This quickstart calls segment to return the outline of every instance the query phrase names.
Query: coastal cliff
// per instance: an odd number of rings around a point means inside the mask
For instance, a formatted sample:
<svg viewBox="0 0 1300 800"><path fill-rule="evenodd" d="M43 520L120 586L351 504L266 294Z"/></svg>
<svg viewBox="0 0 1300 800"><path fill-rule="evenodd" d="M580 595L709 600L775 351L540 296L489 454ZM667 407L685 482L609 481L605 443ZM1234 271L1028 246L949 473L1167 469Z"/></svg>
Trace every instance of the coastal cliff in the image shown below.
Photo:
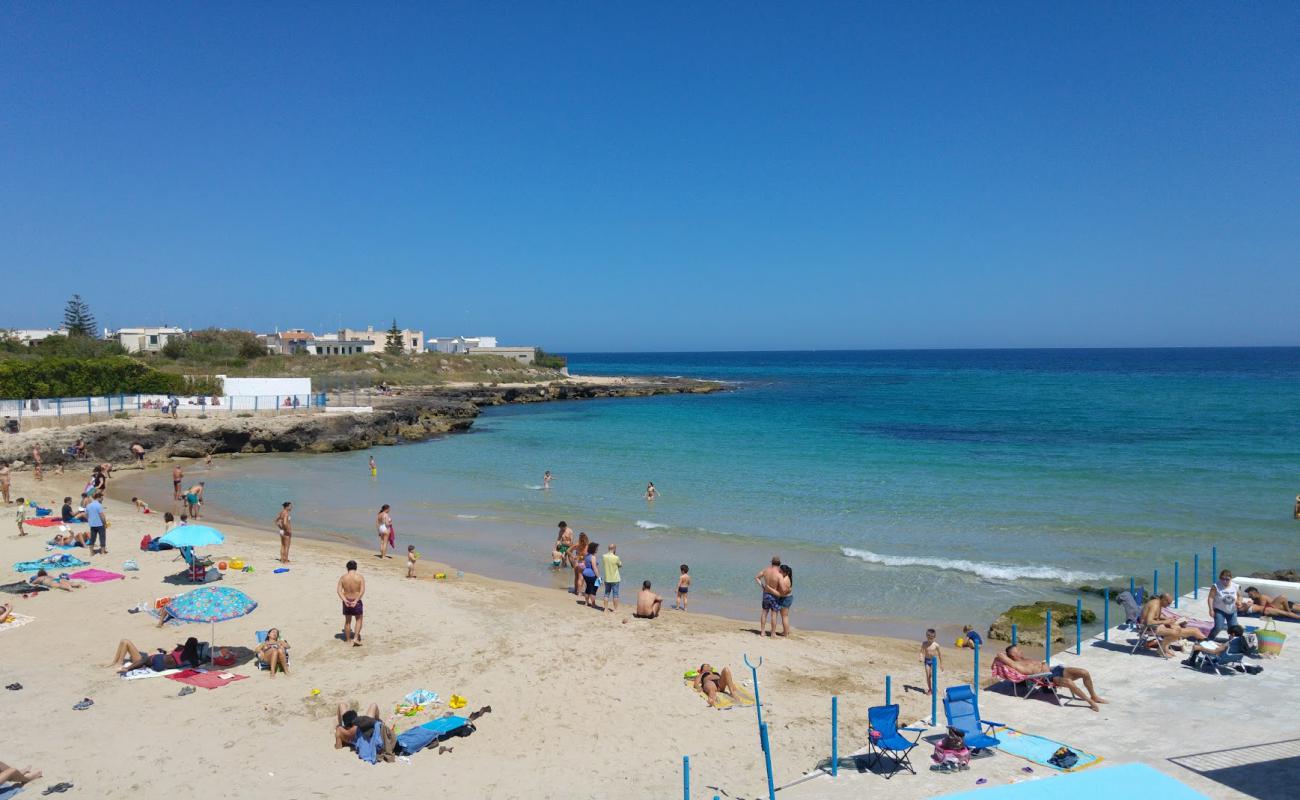
<svg viewBox="0 0 1300 800"><path fill-rule="evenodd" d="M96 462L127 463L133 461L129 448L134 441L144 446L149 462L173 457L198 458L209 454L287 452L325 453L418 441L469 429L482 407L518 403L714 392L722 388L721 384L680 379L603 379L522 386L450 386L403 390L401 395L379 395L366 398L374 410L270 415L212 414L206 418L184 417L175 420L153 416L136 416L62 428L39 429L0 437L0 460L10 461L17 470L28 469L33 445L40 445L46 469L73 462L66 452L78 438L84 442L89 460Z"/></svg>

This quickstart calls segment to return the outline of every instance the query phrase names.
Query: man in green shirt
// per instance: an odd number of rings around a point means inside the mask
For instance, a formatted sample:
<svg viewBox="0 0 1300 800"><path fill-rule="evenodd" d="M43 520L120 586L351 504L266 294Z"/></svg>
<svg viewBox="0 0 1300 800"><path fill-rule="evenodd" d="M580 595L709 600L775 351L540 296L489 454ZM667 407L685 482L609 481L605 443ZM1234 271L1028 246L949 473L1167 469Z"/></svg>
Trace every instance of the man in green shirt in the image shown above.
<svg viewBox="0 0 1300 800"><path fill-rule="evenodd" d="M619 588L621 577L620 570L622 563L617 553L617 546L611 543L607 548L607 552L602 557L604 588L604 597L601 610L607 610L612 595L613 603L613 611L617 613L619 598Z"/></svg>

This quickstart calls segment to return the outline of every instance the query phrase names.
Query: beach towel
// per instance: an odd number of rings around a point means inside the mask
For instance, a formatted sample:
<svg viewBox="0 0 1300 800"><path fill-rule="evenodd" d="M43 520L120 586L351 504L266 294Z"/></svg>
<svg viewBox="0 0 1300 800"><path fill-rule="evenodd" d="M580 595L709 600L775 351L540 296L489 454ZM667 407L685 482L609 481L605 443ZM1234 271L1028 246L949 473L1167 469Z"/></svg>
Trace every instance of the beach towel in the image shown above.
<svg viewBox="0 0 1300 800"><path fill-rule="evenodd" d="M81 520L71 520L66 523L58 517L48 517L31 518L24 520L25 524L35 527L58 527L65 524L85 523Z"/></svg>
<svg viewBox="0 0 1300 800"><path fill-rule="evenodd" d="M18 784L11 784L7 786L0 786L0 800L9 800L24 790L25 786Z"/></svg>
<svg viewBox="0 0 1300 800"><path fill-rule="evenodd" d="M999 726L991 732L999 739L1001 751L1060 772L1076 772L1100 762L1101 758L1082 750L1048 738L1023 732L1006 726ZM1061 747L1066 747L1078 755L1078 760L1071 768L1064 769L1050 762L1053 756Z"/></svg>
<svg viewBox="0 0 1300 800"><path fill-rule="evenodd" d="M723 692L717 692L714 708L720 710L727 710L737 707L752 707L755 703L754 697L743 689L739 689L736 696ZM685 685L693 690L702 697L708 698L702 689L695 689L692 678L684 678Z"/></svg>
<svg viewBox="0 0 1300 800"><path fill-rule="evenodd" d="M47 540L46 545L48 549L55 549L68 550L83 547L85 546L79 543L69 544L58 544L51 540Z"/></svg>
<svg viewBox="0 0 1300 800"><path fill-rule="evenodd" d="M434 743L453 736L463 736L473 732L475 728L465 717L449 716L436 719L408 730L397 736L397 753L402 754L413 754Z"/></svg>
<svg viewBox="0 0 1300 800"><path fill-rule="evenodd" d="M34 618L26 615L15 613L10 613L8 621L0 621L0 632L2 632L22 626L33 621Z"/></svg>
<svg viewBox="0 0 1300 800"><path fill-rule="evenodd" d="M48 587L31 585L24 581L18 581L16 582L0 585L0 592L19 595L26 594L33 592L39 592L48 591Z"/></svg>
<svg viewBox="0 0 1300 800"><path fill-rule="evenodd" d="M93 583L99 583L125 578L123 574L116 573L95 568L86 569L70 574L70 578Z"/></svg>
<svg viewBox="0 0 1300 800"><path fill-rule="evenodd" d="M206 689L216 689L238 680L246 679L247 676L230 673L202 672L196 670L188 669L167 676L169 679Z"/></svg>
<svg viewBox="0 0 1300 800"><path fill-rule="evenodd" d="M168 677L183 671L178 668L174 668L161 671L155 671L149 667L142 667L135 670L130 671L121 675L122 679L130 681L158 677Z"/></svg>
<svg viewBox="0 0 1300 800"><path fill-rule="evenodd" d="M50 570L89 566L89 562L83 561L66 553L55 554L35 561L18 562L14 566L14 570L18 572L36 572L42 569Z"/></svg>

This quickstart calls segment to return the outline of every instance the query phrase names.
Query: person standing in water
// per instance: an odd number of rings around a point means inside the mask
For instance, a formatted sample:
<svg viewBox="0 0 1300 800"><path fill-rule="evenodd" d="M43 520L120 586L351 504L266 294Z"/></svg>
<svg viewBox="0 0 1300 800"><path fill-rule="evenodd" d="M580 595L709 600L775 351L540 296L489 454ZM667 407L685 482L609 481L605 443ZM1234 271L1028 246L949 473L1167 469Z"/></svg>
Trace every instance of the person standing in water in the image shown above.
<svg viewBox="0 0 1300 800"><path fill-rule="evenodd" d="M552 473L547 469L544 474L543 481L543 488L549 490L552 479Z"/></svg>
<svg viewBox="0 0 1300 800"><path fill-rule="evenodd" d="M282 505L282 509L274 521L280 537L280 563L289 564L289 553L292 535L291 522L292 502L286 501Z"/></svg>
<svg viewBox="0 0 1300 800"><path fill-rule="evenodd" d="M393 542L393 525L389 504L384 504L379 511L376 519L377 531L379 542L379 558L389 557L387 551Z"/></svg>
<svg viewBox="0 0 1300 800"><path fill-rule="evenodd" d="M647 501L654 501L660 494L652 481L648 483L645 493L645 497Z"/></svg>
<svg viewBox="0 0 1300 800"><path fill-rule="evenodd" d="M370 455L368 463L370 474L372 478L377 477L377 465L375 459L373 455Z"/></svg>

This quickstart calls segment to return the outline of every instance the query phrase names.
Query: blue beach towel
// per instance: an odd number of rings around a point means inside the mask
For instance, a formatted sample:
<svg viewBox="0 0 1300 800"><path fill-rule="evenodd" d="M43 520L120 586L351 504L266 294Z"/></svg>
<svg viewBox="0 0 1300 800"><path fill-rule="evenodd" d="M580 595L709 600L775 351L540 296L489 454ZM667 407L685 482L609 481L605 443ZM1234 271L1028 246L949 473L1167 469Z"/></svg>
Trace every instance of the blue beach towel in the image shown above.
<svg viewBox="0 0 1300 800"><path fill-rule="evenodd" d="M36 572L42 569L47 570L86 566L90 564L66 553L51 555L36 561L17 562L14 566L14 570L18 572Z"/></svg>
<svg viewBox="0 0 1300 800"><path fill-rule="evenodd" d="M415 753L431 744L454 735L459 735L464 728L469 727L464 733L472 732L474 728L465 717L450 716L437 719L406 731L397 736L397 749L399 753L410 755Z"/></svg>
<svg viewBox="0 0 1300 800"><path fill-rule="evenodd" d="M382 723L377 721L368 737L364 736L359 732L355 740L355 746L359 757L368 763L373 764L377 763L379 753L383 748L382 731Z"/></svg>
<svg viewBox="0 0 1300 800"><path fill-rule="evenodd" d="M1040 736L1019 731L1009 727L998 727L994 732L1000 743L1001 751L1049 768L1063 772L1076 772L1100 762L1101 758L1072 746ZM1067 747L1078 755L1078 761L1068 769L1063 769L1049 762L1054 753L1061 747Z"/></svg>

